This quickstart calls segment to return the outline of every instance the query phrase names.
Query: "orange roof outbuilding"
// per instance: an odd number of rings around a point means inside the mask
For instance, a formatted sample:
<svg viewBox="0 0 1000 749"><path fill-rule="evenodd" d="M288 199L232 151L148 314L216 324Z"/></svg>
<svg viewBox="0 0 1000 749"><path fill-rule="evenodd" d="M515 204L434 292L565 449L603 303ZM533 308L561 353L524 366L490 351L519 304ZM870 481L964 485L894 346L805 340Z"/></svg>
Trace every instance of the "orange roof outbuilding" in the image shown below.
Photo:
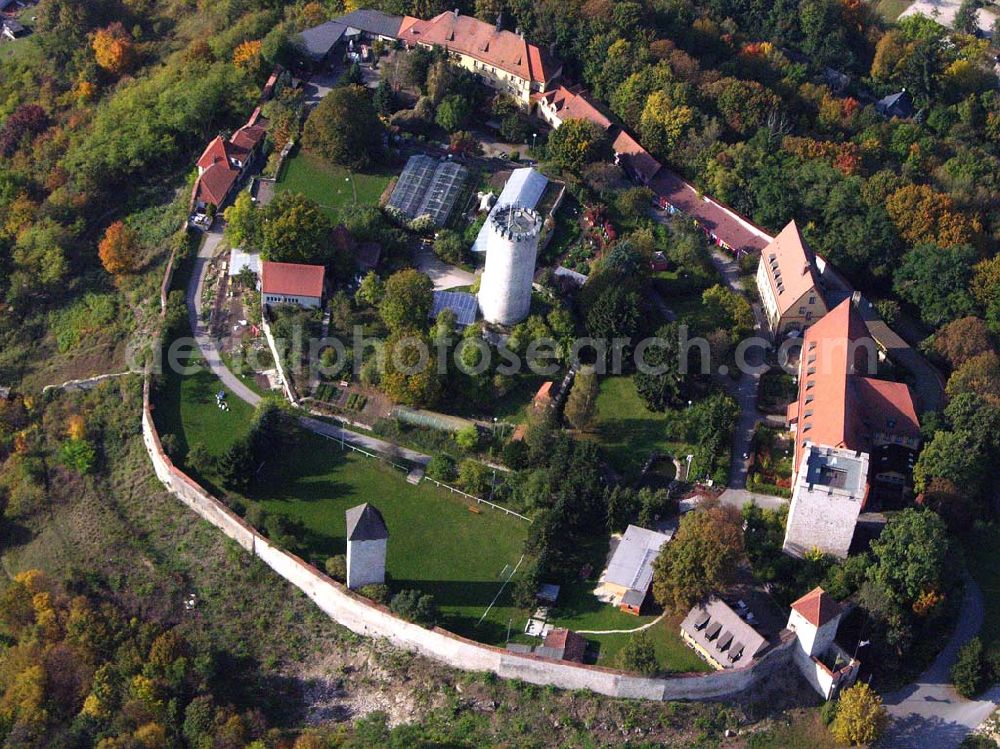
<svg viewBox="0 0 1000 749"><path fill-rule="evenodd" d="M274 262L263 262L262 267L261 289L263 294L276 294L288 296L321 298L323 293L325 271L324 266Z"/></svg>

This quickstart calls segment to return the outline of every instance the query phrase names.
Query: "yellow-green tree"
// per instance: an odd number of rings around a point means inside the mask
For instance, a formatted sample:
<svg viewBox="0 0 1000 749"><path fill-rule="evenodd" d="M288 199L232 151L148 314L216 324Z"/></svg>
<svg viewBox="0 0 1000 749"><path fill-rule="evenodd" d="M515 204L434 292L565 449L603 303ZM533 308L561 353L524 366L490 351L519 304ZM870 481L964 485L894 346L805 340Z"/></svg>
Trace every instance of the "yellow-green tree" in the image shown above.
<svg viewBox="0 0 1000 749"><path fill-rule="evenodd" d="M831 725L831 732L838 741L850 745L871 744L880 737L888 721L888 717L881 698L868 684L858 683L843 692L838 702L836 717Z"/></svg>

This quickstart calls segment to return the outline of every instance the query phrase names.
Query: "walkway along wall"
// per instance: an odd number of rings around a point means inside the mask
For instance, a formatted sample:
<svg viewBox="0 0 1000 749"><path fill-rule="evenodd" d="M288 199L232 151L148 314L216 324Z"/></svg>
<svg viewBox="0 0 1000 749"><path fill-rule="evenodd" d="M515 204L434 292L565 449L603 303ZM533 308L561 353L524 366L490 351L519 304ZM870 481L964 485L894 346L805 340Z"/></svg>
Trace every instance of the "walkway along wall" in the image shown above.
<svg viewBox="0 0 1000 749"><path fill-rule="evenodd" d="M666 678L643 678L604 668L551 660L532 655L511 653L503 649L476 643L438 628L430 630L395 617L387 608L355 594L298 557L272 545L241 518L175 466L164 452L153 421L150 403L150 378L144 380L142 424L144 442L158 478L170 492L189 508L264 562L282 577L305 593L323 611L341 625L360 635L385 638L393 644L462 670L491 672L502 677L568 689L586 689L612 697L660 700L719 698L737 693L790 666L794 636L783 640L761 658L742 669L704 674L692 674Z"/></svg>

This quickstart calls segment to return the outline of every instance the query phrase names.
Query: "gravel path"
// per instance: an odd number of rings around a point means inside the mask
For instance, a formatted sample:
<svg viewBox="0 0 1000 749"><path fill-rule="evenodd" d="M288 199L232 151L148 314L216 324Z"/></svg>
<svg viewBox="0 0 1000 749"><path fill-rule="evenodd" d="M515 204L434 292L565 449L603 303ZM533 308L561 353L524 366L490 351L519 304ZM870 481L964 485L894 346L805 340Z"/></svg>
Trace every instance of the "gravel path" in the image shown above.
<svg viewBox="0 0 1000 749"><path fill-rule="evenodd" d="M261 402L261 396L252 390L230 371L221 358L217 344L209 334L206 325L202 323L202 294L206 268L216 253L223 237L221 229L216 226L207 233L199 249L187 291L187 302L190 324L196 342L203 358L210 369L236 397L255 407ZM299 420L303 427L332 440L343 441L361 449L380 454L391 459L402 459L425 467L430 460L430 456L372 437L352 432L316 418L303 417Z"/></svg>

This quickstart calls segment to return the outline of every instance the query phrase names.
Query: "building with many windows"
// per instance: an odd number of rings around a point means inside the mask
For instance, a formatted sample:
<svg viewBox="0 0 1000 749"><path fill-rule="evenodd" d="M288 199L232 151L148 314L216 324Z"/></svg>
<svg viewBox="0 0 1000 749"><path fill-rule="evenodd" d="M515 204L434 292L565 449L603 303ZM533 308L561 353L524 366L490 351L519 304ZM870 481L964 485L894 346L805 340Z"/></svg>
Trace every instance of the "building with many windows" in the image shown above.
<svg viewBox="0 0 1000 749"><path fill-rule="evenodd" d="M772 336L779 340L793 331L802 331L826 314L827 308L816 266L816 258L805 242L793 219L761 252L756 278L756 282Z"/></svg>
<svg viewBox="0 0 1000 749"><path fill-rule="evenodd" d="M493 25L462 14L457 10L444 12L429 20L416 20L401 30L399 38L409 46L438 47L446 49L453 62L477 74L486 85L511 96L526 110L532 106L532 95L549 90L551 83L561 75L563 65L544 50L528 42L519 34L502 29L499 22Z"/></svg>

